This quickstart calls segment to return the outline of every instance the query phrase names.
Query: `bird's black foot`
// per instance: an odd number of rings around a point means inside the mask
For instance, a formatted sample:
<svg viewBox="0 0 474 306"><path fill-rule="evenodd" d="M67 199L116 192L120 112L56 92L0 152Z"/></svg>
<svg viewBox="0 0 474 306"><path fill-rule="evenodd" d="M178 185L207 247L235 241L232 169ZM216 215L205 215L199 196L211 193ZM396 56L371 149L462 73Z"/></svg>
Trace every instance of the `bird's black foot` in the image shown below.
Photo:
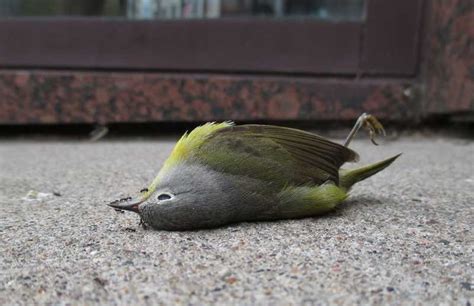
<svg viewBox="0 0 474 306"><path fill-rule="evenodd" d="M145 230L148 230L149 228L149 227L141 217L140 219L139 226L143 226L141 227Z"/></svg>

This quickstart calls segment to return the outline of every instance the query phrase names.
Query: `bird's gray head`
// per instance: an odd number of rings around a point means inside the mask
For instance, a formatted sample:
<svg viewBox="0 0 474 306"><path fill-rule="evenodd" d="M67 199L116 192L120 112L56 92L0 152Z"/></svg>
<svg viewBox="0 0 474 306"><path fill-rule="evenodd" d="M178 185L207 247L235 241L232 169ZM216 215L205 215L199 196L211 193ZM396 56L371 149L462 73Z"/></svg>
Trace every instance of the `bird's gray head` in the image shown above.
<svg viewBox="0 0 474 306"><path fill-rule="evenodd" d="M232 186L227 179L218 173L204 166L183 163L167 170L161 177L154 191L146 200L115 205L110 206L122 209L135 211L140 214L144 222L156 229L173 230L185 230L189 229L213 227L230 222L235 214L235 206L231 204L230 197L233 190Z"/></svg>

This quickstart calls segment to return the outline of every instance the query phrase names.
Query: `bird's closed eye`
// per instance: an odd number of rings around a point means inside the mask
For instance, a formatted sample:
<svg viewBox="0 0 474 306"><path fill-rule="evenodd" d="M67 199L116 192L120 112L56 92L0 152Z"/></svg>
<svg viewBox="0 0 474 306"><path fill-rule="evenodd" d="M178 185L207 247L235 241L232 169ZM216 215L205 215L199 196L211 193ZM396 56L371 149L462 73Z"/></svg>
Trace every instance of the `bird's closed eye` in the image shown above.
<svg viewBox="0 0 474 306"><path fill-rule="evenodd" d="M162 194L161 194L156 198L161 201L162 200L167 200L172 198L173 197L169 194L164 193Z"/></svg>

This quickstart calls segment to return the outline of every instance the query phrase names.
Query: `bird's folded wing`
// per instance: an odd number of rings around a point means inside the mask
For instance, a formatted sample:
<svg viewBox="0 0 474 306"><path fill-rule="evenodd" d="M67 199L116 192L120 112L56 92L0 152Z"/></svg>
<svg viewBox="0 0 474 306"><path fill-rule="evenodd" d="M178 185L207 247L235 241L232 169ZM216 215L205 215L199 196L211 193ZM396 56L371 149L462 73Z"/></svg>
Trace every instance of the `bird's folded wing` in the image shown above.
<svg viewBox="0 0 474 306"><path fill-rule="evenodd" d="M214 152L221 151L228 152L224 158L237 158L245 154L238 155L234 152L244 146L241 152L256 152L250 157L243 158L241 165L245 168L245 163L254 163L257 172L261 168L269 168L269 164L276 167L275 171L295 172L296 178L301 177L303 182L305 177L311 177L315 183L320 183L330 179L338 183L338 172L341 165L346 162L358 160L357 153L341 145L337 144L317 135L296 129L267 125L242 125L223 128L210 135L208 142L219 144L213 147Z"/></svg>

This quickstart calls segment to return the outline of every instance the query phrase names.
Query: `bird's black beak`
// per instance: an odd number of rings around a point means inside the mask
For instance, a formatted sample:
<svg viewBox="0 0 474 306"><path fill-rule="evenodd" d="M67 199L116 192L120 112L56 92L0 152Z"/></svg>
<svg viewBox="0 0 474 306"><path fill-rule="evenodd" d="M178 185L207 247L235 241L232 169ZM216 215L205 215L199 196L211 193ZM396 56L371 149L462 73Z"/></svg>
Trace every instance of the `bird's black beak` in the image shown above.
<svg viewBox="0 0 474 306"><path fill-rule="evenodd" d="M129 198L124 198L108 203L107 205L114 208L118 210L125 210L132 211L136 213L140 213L138 208L141 203L145 201L142 197L138 197L134 198L128 197Z"/></svg>

